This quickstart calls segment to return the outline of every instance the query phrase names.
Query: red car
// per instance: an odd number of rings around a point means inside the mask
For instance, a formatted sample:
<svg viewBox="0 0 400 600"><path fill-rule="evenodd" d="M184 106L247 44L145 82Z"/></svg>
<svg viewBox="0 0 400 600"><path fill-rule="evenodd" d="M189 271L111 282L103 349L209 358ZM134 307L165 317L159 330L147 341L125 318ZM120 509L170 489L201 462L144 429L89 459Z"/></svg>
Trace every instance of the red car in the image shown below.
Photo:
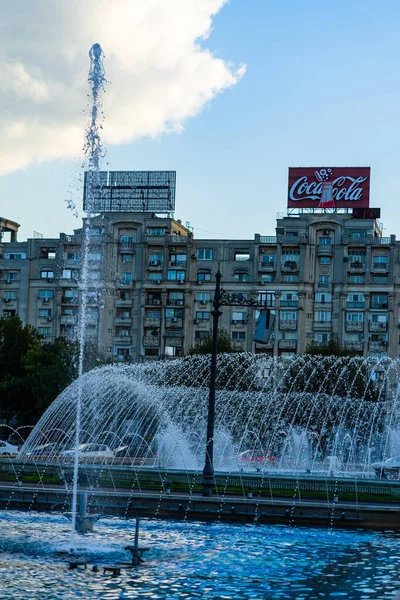
<svg viewBox="0 0 400 600"><path fill-rule="evenodd" d="M268 463L272 464L276 462L276 457L272 455L266 453L265 451L256 449L258 450L247 450L239 454L239 462L255 466L262 464Z"/></svg>

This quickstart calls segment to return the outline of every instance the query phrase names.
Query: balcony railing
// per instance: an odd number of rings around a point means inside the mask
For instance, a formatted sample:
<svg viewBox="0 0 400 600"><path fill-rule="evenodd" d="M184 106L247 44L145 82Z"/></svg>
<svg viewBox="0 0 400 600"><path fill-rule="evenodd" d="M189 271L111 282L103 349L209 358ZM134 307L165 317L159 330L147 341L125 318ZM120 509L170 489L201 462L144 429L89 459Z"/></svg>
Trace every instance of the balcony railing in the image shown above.
<svg viewBox="0 0 400 600"><path fill-rule="evenodd" d="M388 345L386 341L372 341L370 342L369 343L369 350L372 351L376 352L385 351L387 350Z"/></svg>
<svg viewBox="0 0 400 600"><path fill-rule="evenodd" d="M171 337L169 334L167 338L166 336L165 345L168 346L177 347L181 347L183 344L183 338L181 337Z"/></svg>
<svg viewBox="0 0 400 600"><path fill-rule="evenodd" d="M279 323L279 328L282 330L296 330L297 328L297 320L280 320Z"/></svg>
<svg viewBox="0 0 400 600"><path fill-rule="evenodd" d="M299 301L297 300L281 300L280 303L280 307L298 307Z"/></svg>
<svg viewBox="0 0 400 600"><path fill-rule="evenodd" d="M135 243L133 242L121 242L120 245L120 253L123 254L133 254L135 250Z"/></svg>
<svg viewBox="0 0 400 600"><path fill-rule="evenodd" d="M160 341L159 337L147 336L146 335L143 339L143 346L148 347L157 347L157 349L160 345Z"/></svg>
<svg viewBox="0 0 400 600"><path fill-rule="evenodd" d="M181 329L183 326L183 319L181 318L175 318L171 317L173 318L167 318L166 321L166 327L169 328Z"/></svg>
<svg viewBox="0 0 400 600"><path fill-rule="evenodd" d="M260 243L263 244L276 244L277 242L277 237L275 236L260 236Z"/></svg>
<svg viewBox="0 0 400 600"><path fill-rule="evenodd" d="M161 319L159 318L145 318L144 321L144 326L147 327L160 327L161 321Z"/></svg>
<svg viewBox="0 0 400 600"><path fill-rule="evenodd" d="M299 270L299 265L297 261L285 261L282 265L281 270L284 272L295 272Z"/></svg>
<svg viewBox="0 0 400 600"><path fill-rule="evenodd" d="M77 316L69 315L61 315L60 319L60 323L63 325L73 325L77 324Z"/></svg>
<svg viewBox="0 0 400 600"><path fill-rule="evenodd" d="M372 266L371 270L375 272L381 272L385 273L388 271L389 265L386 263L373 263Z"/></svg>
<svg viewBox="0 0 400 600"><path fill-rule="evenodd" d="M276 262L274 261L261 261L263 262L259 262L259 270L261 271L272 272L276 270Z"/></svg>
<svg viewBox="0 0 400 600"><path fill-rule="evenodd" d="M273 350L274 346L274 341L271 341L271 340L266 344L261 344L255 343L255 349L258 350Z"/></svg>
<svg viewBox="0 0 400 600"><path fill-rule="evenodd" d="M156 298L150 299L149 297L146 301L146 305L153 306L161 306L161 298Z"/></svg>
<svg viewBox="0 0 400 600"><path fill-rule="evenodd" d="M346 321L345 330L348 332L352 332L356 331L359 332L364 330L364 322L362 321Z"/></svg>
<svg viewBox="0 0 400 600"><path fill-rule="evenodd" d="M130 326L132 323L132 318L130 317L118 317L118 315L115 319L115 325L118 326Z"/></svg>
<svg viewBox="0 0 400 600"><path fill-rule="evenodd" d="M387 331L388 327L388 323L387 321L383 322L379 322L369 321L369 331L372 332L378 332Z"/></svg>
<svg viewBox="0 0 400 600"><path fill-rule="evenodd" d="M354 261L349 263L349 270L353 273L363 273L365 270L365 262Z"/></svg>
<svg viewBox="0 0 400 600"><path fill-rule="evenodd" d="M329 256L333 255L333 245L329 244L319 244L317 250L318 255Z"/></svg>
<svg viewBox="0 0 400 600"><path fill-rule="evenodd" d="M357 342L355 342L345 341L345 349L351 351L362 351L363 349L363 343L359 341Z"/></svg>
<svg viewBox="0 0 400 600"><path fill-rule="evenodd" d="M180 306L180 307L184 306L184 300L182 299L168 299L167 301L167 305L172 306Z"/></svg>
<svg viewBox="0 0 400 600"><path fill-rule="evenodd" d="M171 268L175 268L186 269L187 262L185 261L179 261L173 262L175 261L169 261L168 266Z"/></svg>
<svg viewBox="0 0 400 600"><path fill-rule="evenodd" d="M374 310L378 309L383 310L388 310L388 303L372 303L371 301L370 309Z"/></svg>
<svg viewBox="0 0 400 600"><path fill-rule="evenodd" d="M116 305L116 307L132 307L133 305L133 300L131 299L125 299L117 298L115 303Z"/></svg>
<svg viewBox="0 0 400 600"><path fill-rule="evenodd" d="M286 340L284 339L280 339L282 340L278 340L278 347L281 349L296 349L297 341L298 340L292 339Z"/></svg>
<svg viewBox="0 0 400 600"><path fill-rule="evenodd" d="M114 343L119 343L130 344L131 342L131 336L129 335L122 335L116 334L114 338Z"/></svg>
<svg viewBox="0 0 400 600"><path fill-rule="evenodd" d="M314 321L313 324L313 328L314 330L323 331L330 331L332 328L332 321Z"/></svg>
<svg viewBox="0 0 400 600"><path fill-rule="evenodd" d="M346 304L346 309L364 309L365 307L365 301L354 302L352 301L347 301Z"/></svg>
<svg viewBox="0 0 400 600"><path fill-rule="evenodd" d="M168 235L167 235L166 234L165 239L166 243L174 245L181 244L186 244L192 240L191 236Z"/></svg>

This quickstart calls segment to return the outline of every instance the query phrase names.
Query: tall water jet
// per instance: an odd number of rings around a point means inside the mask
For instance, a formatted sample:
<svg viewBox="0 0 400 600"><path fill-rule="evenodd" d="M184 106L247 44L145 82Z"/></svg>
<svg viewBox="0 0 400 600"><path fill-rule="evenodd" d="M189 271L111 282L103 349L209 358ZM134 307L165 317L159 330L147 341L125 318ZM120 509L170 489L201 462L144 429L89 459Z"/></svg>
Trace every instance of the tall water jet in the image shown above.
<svg viewBox="0 0 400 600"><path fill-rule="evenodd" d="M81 250L81 269L79 283L79 297L78 333L79 351L78 380L74 453L74 464L72 510L71 548L75 548L75 534L77 511L77 503L80 435L81 425L82 381L86 328L87 322L88 296L89 290L93 285L93 279L90 272L89 257L91 242L91 221L94 215L94 188L99 185L99 172L100 160L103 154L103 150L100 133L101 123L99 117L99 110L101 106L101 95L106 82L103 62L104 54L100 44L94 43L89 52L90 64L88 80L92 95L91 112L90 122L87 129L85 137L84 152L86 157L88 172L88 189Z"/></svg>

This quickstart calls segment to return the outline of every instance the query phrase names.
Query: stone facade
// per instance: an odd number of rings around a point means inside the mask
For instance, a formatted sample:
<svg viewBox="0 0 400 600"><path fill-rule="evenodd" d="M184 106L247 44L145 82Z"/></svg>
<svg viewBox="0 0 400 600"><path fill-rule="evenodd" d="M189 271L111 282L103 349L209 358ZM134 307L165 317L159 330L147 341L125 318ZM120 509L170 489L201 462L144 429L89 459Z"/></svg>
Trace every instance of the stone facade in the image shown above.
<svg viewBox="0 0 400 600"><path fill-rule="evenodd" d="M303 353L310 342L321 343L335 334L343 345L365 357L378 358L399 356L400 246L393 236L383 237L376 221L354 218L346 213L292 215L277 219L276 236L255 235L253 240L196 239L193 233L176 220L147 213L109 213L93 218L91 225L89 263L93 282L88 301L88 318L86 332L104 355L115 360L147 361L183 355L198 340L210 333L212 301L218 263L223 276L222 283L226 291L250 295L270 291L274 297L276 316L274 337L267 346L254 344L252 338L257 312L247 307L222 307L221 327L227 330L238 348L277 355ZM33 324L48 341L60 335L75 336L78 319L78 281L80 276L83 230L78 230L72 235L61 234L58 239L30 239L25 242L16 242L17 225L3 219L0 224L0 315L19 315L24 323Z"/></svg>

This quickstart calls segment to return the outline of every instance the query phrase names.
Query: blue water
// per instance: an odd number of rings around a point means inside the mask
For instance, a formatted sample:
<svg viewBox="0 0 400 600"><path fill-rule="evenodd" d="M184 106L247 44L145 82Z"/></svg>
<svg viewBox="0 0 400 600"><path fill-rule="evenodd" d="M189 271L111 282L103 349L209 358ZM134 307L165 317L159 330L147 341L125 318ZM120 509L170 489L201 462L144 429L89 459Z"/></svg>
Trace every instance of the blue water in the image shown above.
<svg viewBox="0 0 400 600"><path fill-rule="evenodd" d="M0 599L42 600L79 598L84 599L100 598L109 600L135 598L168 599L200 598L215 599L319 599L323 598L374 599L394 598L400 588L400 535L393 532L380 533L356 531L291 528L285 526L212 524L150 520L141 520L140 545L151 547L144 564L133 569L123 569L120 577L104 575L102 569L95 573L91 571L92 565L113 564L129 560L129 554L122 549L134 538L134 522L108 518L96 523L94 532L78 539L79 553L88 560L88 570L68 570L66 558L58 552L69 547L70 530L68 521L63 516L8 511L0 513Z"/></svg>

